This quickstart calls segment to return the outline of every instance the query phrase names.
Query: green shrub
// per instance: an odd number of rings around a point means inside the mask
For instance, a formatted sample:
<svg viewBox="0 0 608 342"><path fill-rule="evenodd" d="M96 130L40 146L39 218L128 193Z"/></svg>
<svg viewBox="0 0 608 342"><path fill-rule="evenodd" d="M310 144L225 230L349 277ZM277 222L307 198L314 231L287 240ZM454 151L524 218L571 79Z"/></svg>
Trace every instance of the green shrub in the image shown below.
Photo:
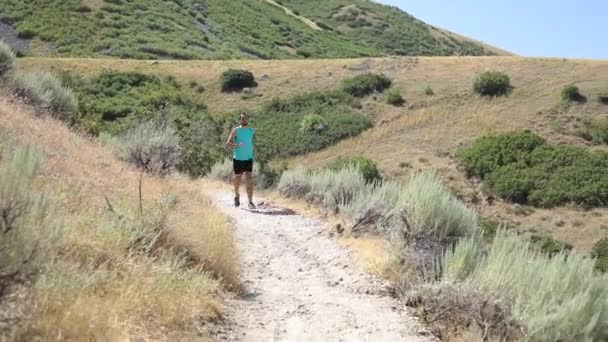
<svg viewBox="0 0 608 342"><path fill-rule="evenodd" d="M251 72L244 70L230 69L222 73L220 82L221 84L221 90L225 92L232 91L239 91L245 88L249 87L253 87L257 85L255 81L254 76Z"/></svg>
<svg viewBox="0 0 608 342"><path fill-rule="evenodd" d="M482 246L472 238L460 242L454 249L447 252L443 261L444 281L461 281L472 285L484 292L489 293L508 305L513 313L524 325L525 341L598 341L608 338L608 289L605 285L608 277L594 275L594 260L577 254L572 254L567 257L562 253L549 257L537 252L527 240L510 234L500 229L486 254Z"/></svg>
<svg viewBox="0 0 608 342"><path fill-rule="evenodd" d="M503 198L523 204L529 203L541 207L552 207L568 203L575 203L585 207L605 206L608 202L608 194L605 190L608 186L608 175L603 171L608 165L608 154L601 152L592 152L581 148L569 146L555 146L546 144L543 139L530 133L507 133L493 136L482 137L472 146L459 151L457 155L468 175L481 177L488 188Z"/></svg>
<svg viewBox="0 0 608 342"><path fill-rule="evenodd" d="M16 57L13 51L7 44L0 40L0 78L4 77L8 75L12 74L15 68L15 59Z"/></svg>
<svg viewBox="0 0 608 342"><path fill-rule="evenodd" d="M429 96L433 96L434 94L434 93L433 89L429 86L428 85L424 92L425 95Z"/></svg>
<svg viewBox="0 0 608 342"><path fill-rule="evenodd" d="M602 94L598 95L598 102L602 104L608 105L608 94Z"/></svg>
<svg viewBox="0 0 608 342"><path fill-rule="evenodd" d="M392 83L390 79L383 75L373 74L363 74L347 79L342 82L342 89L347 93L353 96L362 97L371 94L375 92L382 92L386 89L390 87Z"/></svg>
<svg viewBox="0 0 608 342"><path fill-rule="evenodd" d="M507 94L512 88L509 76L504 73L495 71L489 71L478 75L474 81L474 85L473 87L475 92L483 96L499 96Z"/></svg>
<svg viewBox="0 0 608 342"><path fill-rule="evenodd" d="M532 247L537 249L542 253L550 257L556 256L557 255L566 254L573 250L573 246L566 242L553 239L552 237L543 235L532 235L531 238Z"/></svg>
<svg viewBox="0 0 608 342"><path fill-rule="evenodd" d="M388 104L395 106L401 106L406 102L405 100L399 92L399 91L392 89L394 90L390 90L387 94L386 100Z"/></svg>
<svg viewBox="0 0 608 342"><path fill-rule="evenodd" d="M313 132L319 133L323 131L328 127L324 119L320 115L316 114L306 114L302 119L300 123L300 131L303 133L315 133Z"/></svg>
<svg viewBox="0 0 608 342"><path fill-rule="evenodd" d="M578 132L580 136L586 140L591 141L597 144L608 144L608 117L595 117L595 118L584 120L583 124L583 128Z"/></svg>
<svg viewBox="0 0 608 342"><path fill-rule="evenodd" d="M51 111L59 118L63 120L68 120L72 114L76 113L78 109L78 102L72 90L63 86L62 82L54 74L47 72L35 72L31 73L16 73L13 79L13 85L18 92L29 99L35 104Z"/></svg>
<svg viewBox="0 0 608 342"><path fill-rule="evenodd" d="M567 85L562 88L561 93L562 100L566 102L580 102L583 100L583 96L580 94L579 89L577 86L573 85Z"/></svg>
<svg viewBox="0 0 608 342"><path fill-rule="evenodd" d="M502 134L486 136L479 138L471 147L458 151L457 156L463 165L468 176L478 176L482 178L502 166L518 162L526 162L530 152L534 150L538 147L545 144L544 139L530 132L514 132Z"/></svg>
<svg viewBox="0 0 608 342"><path fill-rule="evenodd" d="M0 278L0 295L9 284L21 277L30 275L37 268L37 262L44 258L43 252L49 243L40 241L42 231L45 227L46 207L46 200L41 194L37 193L34 186L40 163L40 155L30 147L12 149L7 142L0 146Z"/></svg>
<svg viewBox="0 0 608 342"><path fill-rule="evenodd" d="M608 238L604 238L599 240L593 245L592 252L592 256L596 258L608 257Z"/></svg>
<svg viewBox="0 0 608 342"><path fill-rule="evenodd" d="M357 111L358 103L353 97L341 92L316 92L299 95L288 99L274 99L264 104L261 109L251 117L252 124L256 129L256 143L258 147L256 151L256 158L260 161L265 161L277 157L284 157L314 151L330 145L343 138L357 135L369 126L369 120L361 113ZM323 128L316 123L325 125L323 130L317 130L313 128Z"/></svg>
<svg viewBox="0 0 608 342"><path fill-rule="evenodd" d="M163 176L168 174L176 168L179 162L180 149L179 146L179 139L175 131L169 124L150 121L142 124L125 133L120 139L120 145L119 156L127 162L135 166L143 171Z"/></svg>
<svg viewBox="0 0 608 342"><path fill-rule="evenodd" d="M603 256L605 257L601 257L596 260L595 269L600 272L603 273L608 273L608 256Z"/></svg>
<svg viewBox="0 0 608 342"><path fill-rule="evenodd" d="M334 171L338 171L352 166L359 171L364 178L368 183L373 183L381 181L382 177L374 161L366 157L362 156L357 156L355 157L340 157L333 161L329 166L330 169Z"/></svg>

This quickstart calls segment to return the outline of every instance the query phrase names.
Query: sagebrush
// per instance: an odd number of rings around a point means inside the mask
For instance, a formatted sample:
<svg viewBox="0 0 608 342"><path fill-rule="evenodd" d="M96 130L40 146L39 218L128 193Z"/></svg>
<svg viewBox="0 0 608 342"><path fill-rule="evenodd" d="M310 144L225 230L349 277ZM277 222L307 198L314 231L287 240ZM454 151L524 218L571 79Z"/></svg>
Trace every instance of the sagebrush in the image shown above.
<svg viewBox="0 0 608 342"><path fill-rule="evenodd" d="M5 77L13 72L15 68L15 59L16 57L12 49L4 42L0 40L0 78Z"/></svg>
<svg viewBox="0 0 608 342"><path fill-rule="evenodd" d="M36 105L49 110L60 119L67 121L71 119L71 115L77 112L78 108L78 101L71 89L64 87L60 79L55 75L49 72L18 72L14 75L12 83L17 92L31 100Z"/></svg>

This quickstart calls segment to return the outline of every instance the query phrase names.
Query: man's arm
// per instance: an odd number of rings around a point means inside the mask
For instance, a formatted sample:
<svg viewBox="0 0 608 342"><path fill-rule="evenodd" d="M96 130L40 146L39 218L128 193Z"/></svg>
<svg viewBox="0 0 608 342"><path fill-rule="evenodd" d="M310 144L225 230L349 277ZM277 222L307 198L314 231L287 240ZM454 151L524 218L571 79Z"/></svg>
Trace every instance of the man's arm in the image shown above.
<svg viewBox="0 0 608 342"><path fill-rule="evenodd" d="M236 129L237 128L233 129L228 138L226 142L226 146L230 148L234 148L236 147L236 143L235 145L234 141L236 133Z"/></svg>

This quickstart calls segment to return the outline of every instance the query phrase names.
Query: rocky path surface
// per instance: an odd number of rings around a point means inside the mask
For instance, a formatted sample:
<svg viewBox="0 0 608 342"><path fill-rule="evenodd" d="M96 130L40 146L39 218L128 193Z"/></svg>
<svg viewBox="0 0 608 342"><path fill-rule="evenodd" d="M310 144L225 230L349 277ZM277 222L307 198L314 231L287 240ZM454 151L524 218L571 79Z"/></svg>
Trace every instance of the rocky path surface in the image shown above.
<svg viewBox="0 0 608 342"><path fill-rule="evenodd" d="M233 207L231 194L226 192L208 193L219 209L234 219L236 226L235 233L241 254L244 271L243 276L245 290L241 296L227 300L227 325L217 336L217 340L242 341L432 341L433 339L419 335L416 322L395 299L389 296L382 281L366 273L354 262L350 251L329 237L329 231L324 222L307 218L279 208L263 205L257 213Z"/></svg>

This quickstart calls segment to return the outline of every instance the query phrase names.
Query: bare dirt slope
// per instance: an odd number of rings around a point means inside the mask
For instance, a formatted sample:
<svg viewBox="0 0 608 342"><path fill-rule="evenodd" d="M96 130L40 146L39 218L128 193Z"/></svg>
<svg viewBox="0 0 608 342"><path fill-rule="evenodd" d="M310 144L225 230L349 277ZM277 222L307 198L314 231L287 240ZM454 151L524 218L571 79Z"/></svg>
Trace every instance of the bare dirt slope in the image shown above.
<svg viewBox="0 0 608 342"><path fill-rule="evenodd" d="M351 252L330 238L326 223L301 216L266 209L264 213L256 213L233 207L231 194L223 191L209 191L208 195L212 197L220 209L235 220L237 241L242 254L244 294L229 301L228 328L217 336L220 340L260 341L428 341L432 339L420 335L416 322L398 302L389 296L380 279L370 276L354 264Z"/></svg>

